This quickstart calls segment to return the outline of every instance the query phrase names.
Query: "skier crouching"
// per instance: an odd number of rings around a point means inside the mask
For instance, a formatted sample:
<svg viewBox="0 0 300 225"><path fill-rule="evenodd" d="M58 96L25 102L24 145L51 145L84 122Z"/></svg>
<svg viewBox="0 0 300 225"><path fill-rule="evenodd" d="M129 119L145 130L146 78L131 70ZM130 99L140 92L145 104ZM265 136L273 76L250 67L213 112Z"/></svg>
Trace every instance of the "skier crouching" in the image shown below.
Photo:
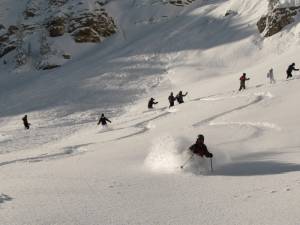
<svg viewBox="0 0 300 225"><path fill-rule="evenodd" d="M204 143L204 137L202 134L198 135L198 137L196 141L197 142L188 148L194 153L192 154L195 154L201 157L205 157L204 156L208 158L212 158L213 156L213 154L209 152L205 144Z"/></svg>

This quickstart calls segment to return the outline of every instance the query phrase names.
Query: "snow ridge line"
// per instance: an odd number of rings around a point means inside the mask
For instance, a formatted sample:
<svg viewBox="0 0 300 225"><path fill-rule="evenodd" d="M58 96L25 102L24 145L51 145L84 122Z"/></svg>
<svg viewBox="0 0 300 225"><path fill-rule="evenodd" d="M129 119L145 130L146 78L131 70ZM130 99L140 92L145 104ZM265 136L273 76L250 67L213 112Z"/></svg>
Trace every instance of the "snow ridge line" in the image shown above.
<svg viewBox="0 0 300 225"><path fill-rule="evenodd" d="M203 120L199 122L192 125L194 127L198 127L202 125L206 124L220 117L224 116L233 112L241 110L250 106L256 104L260 102L264 99L264 96L260 95L259 95L251 102L245 105L240 106L224 112L218 114Z"/></svg>
<svg viewBox="0 0 300 225"><path fill-rule="evenodd" d="M91 144L82 144L84 145L73 146L64 148L62 152L55 153L51 154L44 154L37 156L29 157L18 159L2 162L0 163L0 167L20 162L37 162L45 160L50 160L64 157L68 157L80 154L84 153L83 152L81 149L82 147L90 145Z"/></svg>
<svg viewBox="0 0 300 225"><path fill-rule="evenodd" d="M147 126L147 123L157 119L160 118L164 117L172 113L170 112L165 112L161 114L150 119L148 119L142 122L136 124L132 126L126 128L135 128L140 129L140 130L134 133L124 136L111 140L108 142L114 141L121 140L138 135L145 133L149 130L152 129Z"/></svg>
<svg viewBox="0 0 300 225"><path fill-rule="evenodd" d="M253 127L266 128L273 129L281 132L282 128L275 124L267 122L210 122L209 125L212 126L225 126L229 125L244 126L249 126Z"/></svg>

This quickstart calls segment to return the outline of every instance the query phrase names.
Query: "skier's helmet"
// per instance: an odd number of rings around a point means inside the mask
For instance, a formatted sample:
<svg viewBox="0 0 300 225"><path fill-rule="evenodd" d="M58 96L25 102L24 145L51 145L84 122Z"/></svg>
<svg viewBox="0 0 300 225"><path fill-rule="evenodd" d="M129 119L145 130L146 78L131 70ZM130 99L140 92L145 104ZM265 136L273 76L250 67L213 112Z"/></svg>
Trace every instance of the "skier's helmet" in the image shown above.
<svg viewBox="0 0 300 225"><path fill-rule="evenodd" d="M200 134L198 135L198 139L204 140L204 135Z"/></svg>

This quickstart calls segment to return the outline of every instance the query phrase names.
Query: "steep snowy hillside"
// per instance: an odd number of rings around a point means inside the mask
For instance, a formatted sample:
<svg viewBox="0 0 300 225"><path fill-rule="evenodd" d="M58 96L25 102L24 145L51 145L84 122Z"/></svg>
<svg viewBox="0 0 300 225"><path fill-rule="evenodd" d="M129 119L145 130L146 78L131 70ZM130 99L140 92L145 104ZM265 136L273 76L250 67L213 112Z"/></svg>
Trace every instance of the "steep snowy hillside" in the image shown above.
<svg viewBox="0 0 300 225"><path fill-rule="evenodd" d="M1 24L0 47L16 46L1 58L0 75L0 209L1 225L72 225L77 224L134 225L231 224L298 225L300 218L299 213L300 181L299 100L300 74L295 70L293 79L286 81L286 69L293 61L299 69L299 8L291 1L272 1L275 5L270 7L268 1L254 0L130 0L32 0L22 4L15 1L2 0L1 5ZM199 134L204 134L209 151L214 154L212 161L194 156L187 150ZM188 93L183 104L168 108L168 96L172 90L175 94L181 90ZM100 113L104 113L113 122L106 127L96 126ZM19 24L35 25L32 29L26 30L7 35L11 25L27 28ZM246 82L247 90L239 92L239 78L244 71L250 79ZM16 54L31 53L24 64L16 66ZM271 85L266 75L272 66L277 83ZM150 96L159 101L153 110L146 109ZM32 127L25 131L21 119L26 113ZM42 62L51 62L51 67L59 66L49 71L36 66ZM102 33L102 25L111 31Z"/></svg>

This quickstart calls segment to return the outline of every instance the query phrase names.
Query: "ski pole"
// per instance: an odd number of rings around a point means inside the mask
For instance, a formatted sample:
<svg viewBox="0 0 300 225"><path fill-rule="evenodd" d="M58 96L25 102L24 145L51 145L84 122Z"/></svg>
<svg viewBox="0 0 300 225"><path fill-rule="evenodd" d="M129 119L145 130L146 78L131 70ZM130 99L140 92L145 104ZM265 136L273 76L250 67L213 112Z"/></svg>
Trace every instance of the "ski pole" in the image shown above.
<svg viewBox="0 0 300 225"><path fill-rule="evenodd" d="M180 167L182 170L186 164L193 158L194 154L192 154L190 158L182 165Z"/></svg>
<svg viewBox="0 0 300 225"><path fill-rule="evenodd" d="M211 170L212 173L213 171L213 169L212 158L210 158Z"/></svg>

